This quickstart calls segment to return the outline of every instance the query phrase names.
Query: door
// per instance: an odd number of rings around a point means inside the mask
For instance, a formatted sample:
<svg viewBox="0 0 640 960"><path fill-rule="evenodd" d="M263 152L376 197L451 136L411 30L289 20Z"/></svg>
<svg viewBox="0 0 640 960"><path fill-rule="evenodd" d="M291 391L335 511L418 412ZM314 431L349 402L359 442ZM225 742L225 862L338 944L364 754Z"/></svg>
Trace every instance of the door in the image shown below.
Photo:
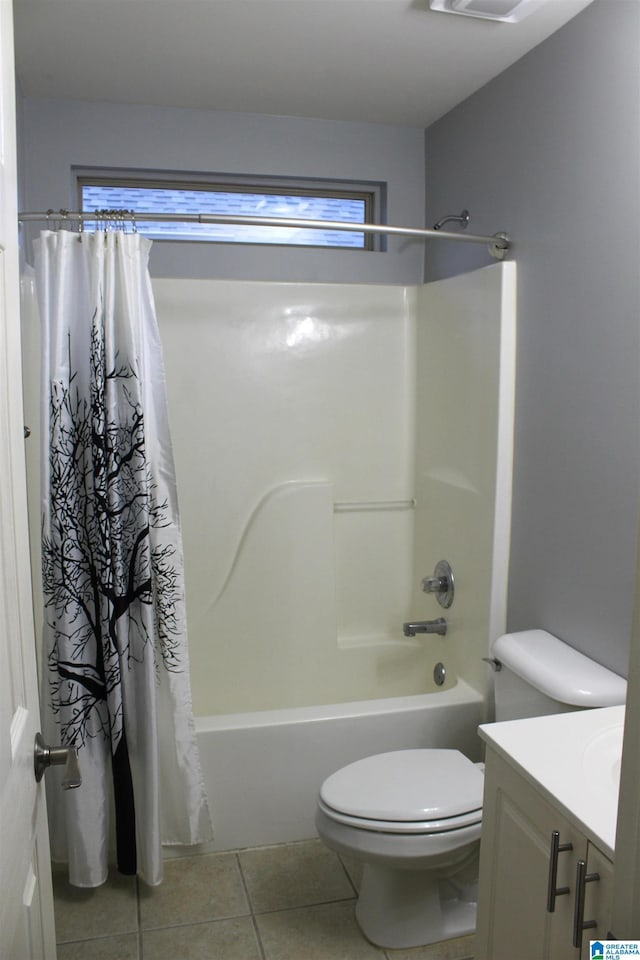
<svg viewBox="0 0 640 960"><path fill-rule="evenodd" d="M39 728L38 699L28 540L21 385L16 151L12 8L11 0L0 0L0 467L0 689L0 956L5 960L55 960L55 942L47 825L43 785L36 785L33 767L34 737Z"/></svg>

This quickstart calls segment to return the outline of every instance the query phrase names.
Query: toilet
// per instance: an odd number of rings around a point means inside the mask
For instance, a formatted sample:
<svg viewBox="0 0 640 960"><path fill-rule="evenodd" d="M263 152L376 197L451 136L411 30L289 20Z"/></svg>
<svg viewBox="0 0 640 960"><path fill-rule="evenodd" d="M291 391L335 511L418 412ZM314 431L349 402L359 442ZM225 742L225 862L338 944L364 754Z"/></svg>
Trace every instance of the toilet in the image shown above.
<svg viewBox="0 0 640 960"><path fill-rule="evenodd" d="M329 848L363 864L363 873L355 915L365 937L378 946L397 949L419 946L472 933L475 928L479 847L482 820L483 768L454 749L408 749L366 757L333 773L322 783L316 813L316 826L319 836ZM625 703L626 681L541 629L500 636L493 645L496 720L509 720Z"/></svg>

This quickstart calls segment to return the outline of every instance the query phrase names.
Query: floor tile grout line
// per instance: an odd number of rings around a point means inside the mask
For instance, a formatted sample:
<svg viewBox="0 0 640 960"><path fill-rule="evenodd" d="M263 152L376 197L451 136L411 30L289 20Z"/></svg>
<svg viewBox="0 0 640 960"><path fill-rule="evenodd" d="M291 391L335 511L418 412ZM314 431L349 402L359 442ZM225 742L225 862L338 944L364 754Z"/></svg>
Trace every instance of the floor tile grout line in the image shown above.
<svg viewBox="0 0 640 960"><path fill-rule="evenodd" d="M345 903L351 903L355 904L356 897L339 897L319 901L315 900L308 903L302 903L289 906L283 906L266 910L260 910L253 912L257 918L278 913L286 913L298 910L305 910L312 909L316 907L322 907L334 904Z"/></svg>
<svg viewBox="0 0 640 960"><path fill-rule="evenodd" d="M324 846L318 836L292 841L275 842L260 844L256 846L247 846L227 848L194 853L186 853L178 856L174 855L165 857L165 863L173 861L181 861L193 859L222 856L240 856L247 853L251 854L255 852L273 850L284 846L292 848L306 846L313 844L323 847Z"/></svg>
<svg viewBox="0 0 640 960"><path fill-rule="evenodd" d="M345 863L340 855L338 855L338 859L350 885L354 892L354 895L356 898L360 895Z"/></svg>
<svg viewBox="0 0 640 960"><path fill-rule="evenodd" d="M251 919L258 948L260 954L261 960L267 960L267 956L266 949L263 942L256 916L252 913Z"/></svg>
<svg viewBox="0 0 640 960"><path fill-rule="evenodd" d="M259 929L252 900L242 865L239 852L236 852L235 856L248 907L249 907L251 920L261 960L267 960L266 952Z"/></svg>
<svg viewBox="0 0 640 960"><path fill-rule="evenodd" d="M251 916L255 912L247 881L246 880L239 853L234 854L240 877L246 900Z"/></svg>
<svg viewBox="0 0 640 960"><path fill-rule="evenodd" d="M104 933L92 936L80 936L70 939L56 940L56 947L64 947L75 944L96 942L108 940L119 937L134 937L138 938L138 931L134 930L124 931Z"/></svg>
<svg viewBox="0 0 640 960"><path fill-rule="evenodd" d="M350 904L355 903L355 897L337 898L298 904L292 906L235 914L231 914L223 916L184 920L151 927L143 927L140 932L145 933L174 928L192 926L251 918L258 919L276 914L290 913L300 910L311 910L317 907L323 907L341 903ZM103 939L113 934L108 934L93 938L81 938L81 942L85 939ZM130 935L136 932L131 930Z"/></svg>
<svg viewBox="0 0 640 960"><path fill-rule="evenodd" d="M230 920L240 920L249 918L253 915L250 911L245 913L231 914L223 916L199 918L200 919L192 919L180 920L150 927L142 927L141 934L151 933L156 931L193 926L216 923L223 923Z"/></svg>

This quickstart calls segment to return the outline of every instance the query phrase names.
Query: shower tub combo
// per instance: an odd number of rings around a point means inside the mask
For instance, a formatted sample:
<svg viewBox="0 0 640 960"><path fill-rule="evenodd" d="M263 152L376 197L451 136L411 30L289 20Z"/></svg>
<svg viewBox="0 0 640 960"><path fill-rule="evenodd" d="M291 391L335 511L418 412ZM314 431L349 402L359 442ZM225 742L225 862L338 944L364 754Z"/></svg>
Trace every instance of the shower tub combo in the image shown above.
<svg viewBox="0 0 640 960"><path fill-rule="evenodd" d="M516 265L509 262L422 287L252 283L155 279L154 287L165 358L183 527L193 700L196 728L215 832L214 851L312 838L318 789L328 774L357 759L388 750L424 747L458 748L473 760L481 759L476 727L486 719L487 670L482 661L493 638L504 631L508 558ZM446 557L456 574L456 601L447 613L447 636L406 638L401 622L436 617L440 608L420 590L421 579ZM37 313L25 309L25 406L29 423L38 424L38 388L28 379L39 355ZM38 442L28 452L36 609L40 592ZM437 687L431 677L439 660L448 668L444 687ZM430 415L447 396L447 420ZM187 851L167 847L169 857Z"/></svg>
<svg viewBox="0 0 640 960"><path fill-rule="evenodd" d="M483 661L492 639L505 631L515 355L515 263L505 263L421 287L155 280L154 287L166 359L170 412L182 506L194 712L206 786L211 803L216 851L314 838L317 790L328 775L352 761L385 751L425 747L459 749L473 760L481 760L477 726L487 718L489 672ZM443 612L420 583L445 558L457 577L455 603ZM404 636L401 624L445 613L447 636ZM446 666L446 683L438 688L432 677L439 661ZM446 398L446 417L433 416Z"/></svg>

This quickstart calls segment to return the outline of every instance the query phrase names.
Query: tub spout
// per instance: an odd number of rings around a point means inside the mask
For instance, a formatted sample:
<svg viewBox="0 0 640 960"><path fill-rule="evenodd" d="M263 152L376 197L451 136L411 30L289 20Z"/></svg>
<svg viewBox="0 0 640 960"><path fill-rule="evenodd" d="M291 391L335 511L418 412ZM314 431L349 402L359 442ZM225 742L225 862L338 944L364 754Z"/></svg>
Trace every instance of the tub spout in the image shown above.
<svg viewBox="0 0 640 960"><path fill-rule="evenodd" d="M409 622L403 624L403 632L405 636L412 637L418 634L433 634L446 635L447 629L447 623L445 618L438 618L433 620L418 622Z"/></svg>

